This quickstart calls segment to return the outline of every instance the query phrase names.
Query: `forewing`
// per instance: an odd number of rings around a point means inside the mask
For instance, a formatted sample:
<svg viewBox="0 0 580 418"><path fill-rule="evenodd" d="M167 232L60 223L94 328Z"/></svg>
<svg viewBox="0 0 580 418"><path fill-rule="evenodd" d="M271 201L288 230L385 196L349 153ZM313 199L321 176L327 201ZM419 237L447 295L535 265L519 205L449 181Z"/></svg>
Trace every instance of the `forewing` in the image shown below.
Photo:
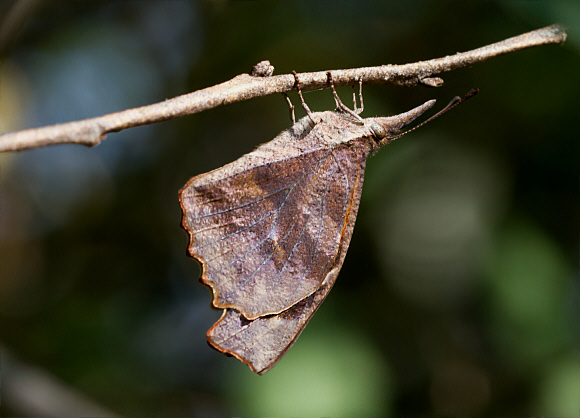
<svg viewBox="0 0 580 418"><path fill-rule="evenodd" d="M254 372L261 374L273 367L295 341L330 290L335 281L344 260L356 218L364 174L364 158L354 150L345 148L336 151L335 156L343 169L353 173L349 190L342 231L338 251L338 255L328 270L323 284L313 293L279 314L261 317L254 320L248 320L238 311L234 309L225 309L221 319L207 332L207 337L210 344L219 351L232 355L248 365Z"/></svg>
<svg viewBox="0 0 580 418"><path fill-rule="evenodd" d="M189 253L203 264L202 281L213 289L215 307L236 309L249 319L282 312L318 289L337 258L354 183L361 168L346 164L340 150L319 147L289 158L269 160L261 157L266 154L259 147L255 152L261 158L253 158L253 164L235 162L212 172L195 177L181 190L181 202L184 213L183 225L190 235ZM242 157L247 160L252 154Z"/></svg>

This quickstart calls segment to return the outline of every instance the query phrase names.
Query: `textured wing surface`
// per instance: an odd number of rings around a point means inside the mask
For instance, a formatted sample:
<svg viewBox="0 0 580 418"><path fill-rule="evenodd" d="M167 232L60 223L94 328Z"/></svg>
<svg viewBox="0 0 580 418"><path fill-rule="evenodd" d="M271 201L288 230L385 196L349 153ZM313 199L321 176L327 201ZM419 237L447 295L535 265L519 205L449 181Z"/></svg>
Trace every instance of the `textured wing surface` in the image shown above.
<svg viewBox="0 0 580 418"><path fill-rule="evenodd" d="M330 289L329 284L323 286L314 293L280 314L258 318L251 321L247 320L237 311L233 309L225 309L222 317L208 332L207 337L211 345L218 350L234 356L249 366L254 372L261 374L272 368L294 342Z"/></svg>
<svg viewBox="0 0 580 418"><path fill-rule="evenodd" d="M207 333L208 340L213 347L220 351L234 356L249 366L254 372L261 374L272 368L291 346L299 335L328 293L335 281L344 260L356 218L363 180L365 160L363 156L350 148L335 150L335 156L340 162L341 166L356 174L352 176L348 193L347 205L344 212L345 217L343 221L344 227L338 250L338 254L326 276L325 282L313 293L279 314L261 317L254 320L248 320L238 311L234 309L225 309L222 317Z"/></svg>
<svg viewBox="0 0 580 418"><path fill-rule="evenodd" d="M265 315L280 313L317 290L336 261L345 227L354 185L362 176L364 158L349 147L330 148L321 147L284 159L265 159L260 148L237 161L214 171L193 178L181 191L181 202L184 213L183 225L190 235L189 253L203 263L202 281L213 289L215 307L236 309L249 320Z"/></svg>

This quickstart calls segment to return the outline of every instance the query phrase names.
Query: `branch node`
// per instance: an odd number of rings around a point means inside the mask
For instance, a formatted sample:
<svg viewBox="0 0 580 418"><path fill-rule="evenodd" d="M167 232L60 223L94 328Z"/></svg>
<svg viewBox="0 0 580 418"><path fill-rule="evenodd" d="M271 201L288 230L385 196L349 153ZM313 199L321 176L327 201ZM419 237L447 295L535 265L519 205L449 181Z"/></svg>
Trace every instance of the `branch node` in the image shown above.
<svg viewBox="0 0 580 418"><path fill-rule="evenodd" d="M256 77L269 77L273 75L274 71L274 66L272 66L269 60L264 60L254 65L250 73L251 76Z"/></svg>

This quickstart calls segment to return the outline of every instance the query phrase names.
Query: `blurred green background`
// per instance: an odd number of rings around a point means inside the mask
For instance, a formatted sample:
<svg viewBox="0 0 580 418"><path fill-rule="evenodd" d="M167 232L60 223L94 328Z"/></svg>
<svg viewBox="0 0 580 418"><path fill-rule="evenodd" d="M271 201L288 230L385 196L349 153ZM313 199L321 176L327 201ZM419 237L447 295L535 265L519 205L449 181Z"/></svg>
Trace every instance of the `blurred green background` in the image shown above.
<svg viewBox="0 0 580 418"><path fill-rule="evenodd" d="M580 3L576 1L252 2L121 1L103 2L1 1L0 20L4 26L0 78L0 131L4 132L90 117L154 102L223 82L268 58L277 74L413 62L469 50L557 22L568 28L567 43L532 48L442 75L446 83L441 88L365 86L365 116L398 114L434 97L440 108L452 98L478 86L479 96L369 158L358 220L346 260L334 289L294 346L275 368L260 378L242 364L207 347L204 334L220 315L210 308L210 292L198 283L199 266L186 256L187 236L181 228L177 192L190 177L230 162L289 127L288 106L281 95L259 98L171 121L112 134L98 147L60 146L0 155L0 292L3 416L57 415L64 410L76 415L223 416L578 416L580 404L578 238L579 227ZM334 108L329 89L304 94L313 111ZM350 104L351 88L339 88L339 94Z"/></svg>

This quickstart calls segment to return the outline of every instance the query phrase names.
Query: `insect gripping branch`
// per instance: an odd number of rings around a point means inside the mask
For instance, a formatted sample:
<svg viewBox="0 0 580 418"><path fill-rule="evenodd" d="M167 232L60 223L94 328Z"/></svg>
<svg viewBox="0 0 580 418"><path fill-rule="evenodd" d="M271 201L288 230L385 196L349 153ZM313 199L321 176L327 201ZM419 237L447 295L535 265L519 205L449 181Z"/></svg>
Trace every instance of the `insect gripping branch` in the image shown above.
<svg viewBox="0 0 580 418"><path fill-rule="evenodd" d="M400 130L435 104L434 99L405 113L390 117L362 118L341 103L331 83L337 104L337 111L310 113L273 139L235 161L213 171L193 177L180 191L179 198L183 214L182 225L189 235L189 254L202 264L201 282L210 287L213 294L213 307L223 309L223 315L207 333L208 342L217 350L238 358L259 375L273 367L295 341L334 284L343 263L350 241L356 218L362 189L366 159L371 153L395 138Z"/></svg>

